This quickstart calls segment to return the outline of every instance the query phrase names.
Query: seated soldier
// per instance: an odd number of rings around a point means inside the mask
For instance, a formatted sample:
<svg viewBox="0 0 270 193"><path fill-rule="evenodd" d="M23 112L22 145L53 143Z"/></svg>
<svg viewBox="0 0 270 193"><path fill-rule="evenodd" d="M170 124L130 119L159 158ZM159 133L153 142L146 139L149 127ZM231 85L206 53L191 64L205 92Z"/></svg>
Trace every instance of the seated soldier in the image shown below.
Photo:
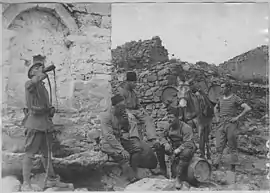
<svg viewBox="0 0 270 193"><path fill-rule="evenodd" d="M161 143L165 150L166 154L171 155L172 157L171 174L172 178L176 178L176 182L175 186L177 189L181 189L183 184L181 183L186 180L187 170L188 166L195 153L197 148L193 140L193 132L191 127L187 124L179 120L179 108L171 108L169 114L169 124L168 128L165 128L163 141Z"/></svg>
<svg viewBox="0 0 270 193"><path fill-rule="evenodd" d="M153 169L157 167L157 159L151 147L144 142L140 140L138 131L136 121L129 121L124 103L124 98L120 95L116 95L111 98L112 108L105 112L100 115L101 121L101 151L105 153L119 163L122 169L124 175L129 181L133 181L138 179L137 172L137 167L144 168Z"/></svg>
<svg viewBox="0 0 270 193"><path fill-rule="evenodd" d="M139 102L138 96L135 90L137 78L137 76L135 72L127 72L126 76L126 80L122 82L118 85L118 91L120 95L124 98L126 107L129 117L132 117L138 121L140 125L138 129L139 131L139 135L141 140L144 140L143 134L145 133L146 135L147 144L149 144L154 150L156 154L158 161L160 167L158 173L167 177L167 173L165 159L165 154L164 149L160 148L160 145L155 126L152 118L141 105Z"/></svg>

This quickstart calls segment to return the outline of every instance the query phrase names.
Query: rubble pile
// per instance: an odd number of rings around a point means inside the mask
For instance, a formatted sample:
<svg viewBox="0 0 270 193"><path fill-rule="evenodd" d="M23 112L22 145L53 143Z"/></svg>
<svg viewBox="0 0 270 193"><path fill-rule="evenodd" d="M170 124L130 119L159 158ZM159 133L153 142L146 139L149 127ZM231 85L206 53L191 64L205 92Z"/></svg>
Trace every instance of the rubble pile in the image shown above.
<svg viewBox="0 0 270 193"><path fill-rule="evenodd" d="M163 61L168 61L168 51L162 46L162 42L160 38L161 37L156 36L152 38L153 39L143 41L139 40L138 42L134 41L128 42L123 45L124 46L119 46L115 49L112 50L112 63L119 68L139 68L156 63L156 62L160 61L165 62Z"/></svg>

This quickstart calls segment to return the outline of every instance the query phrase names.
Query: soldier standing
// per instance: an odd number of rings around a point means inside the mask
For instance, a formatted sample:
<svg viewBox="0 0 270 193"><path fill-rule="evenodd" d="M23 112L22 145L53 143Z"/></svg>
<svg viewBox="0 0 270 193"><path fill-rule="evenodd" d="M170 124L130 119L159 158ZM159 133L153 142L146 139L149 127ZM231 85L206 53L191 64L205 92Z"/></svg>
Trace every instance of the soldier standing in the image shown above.
<svg viewBox="0 0 270 193"><path fill-rule="evenodd" d="M230 154L230 160L231 170L235 172L235 167L238 163L237 146L237 138L236 134L240 118L246 114L247 112L251 110L251 107L244 103L242 99L238 96L232 93L232 83L228 82L221 85L221 91L223 96L220 97L218 102L215 108L216 119L219 123L216 135L216 148L218 155L217 159L214 162L214 169L218 169L226 144L228 145ZM237 107L243 108L242 114L237 115Z"/></svg>
<svg viewBox="0 0 270 193"><path fill-rule="evenodd" d="M49 163L49 168L47 184L48 187L57 186L64 186L67 185L59 181L59 176L55 175L52 164L49 160L48 155L49 157L48 149L52 148L47 146L48 143L51 147L52 139L52 134L53 124L52 119L55 112L55 108L50 104L48 91L45 87L43 80L48 77L47 72L55 69L55 66L52 65L45 69L45 56L37 55L33 57L33 64L30 68L28 72L28 76L29 80L25 83L25 88L26 104L27 108L24 109L25 117L23 121L23 125L26 129L25 133L26 137L25 144L25 155L23 161L23 181L22 191L32 191L40 188L31 185L31 180L30 178L33 165L33 161L34 155L40 152L42 155L42 162L45 169Z"/></svg>

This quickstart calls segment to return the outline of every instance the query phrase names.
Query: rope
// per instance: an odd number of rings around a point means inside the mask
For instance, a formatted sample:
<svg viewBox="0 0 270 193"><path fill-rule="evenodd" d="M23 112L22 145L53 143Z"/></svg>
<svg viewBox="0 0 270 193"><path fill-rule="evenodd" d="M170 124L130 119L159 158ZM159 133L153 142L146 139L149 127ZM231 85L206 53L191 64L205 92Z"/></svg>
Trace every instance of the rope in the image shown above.
<svg viewBox="0 0 270 193"><path fill-rule="evenodd" d="M48 131L46 131L45 134L46 142L48 150L48 160L47 164L45 177L43 186L43 190L45 190L49 174L49 168L51 164L51 151L50 144L48 138ZM49 85L50 94L49 98L50 96L49 100L51 106L52 104L52 92L51 83L49 77L47 76L48 85ZM55 80L55 69L54 71L54 82ZM56 97L56 92L55 95ZM55 85L56 87L56 84Z"/></svg>
<svg viewBox="0 0 270 193"><path fill-rule="evenodd" d="M57 88L56 79L56 75L55 70L53 70L54 80L54 84L55 88L54 86L55 89L54 89L56 104L56 113L58 111L58 107L59 107L58 103L57 92Z"/></svg>

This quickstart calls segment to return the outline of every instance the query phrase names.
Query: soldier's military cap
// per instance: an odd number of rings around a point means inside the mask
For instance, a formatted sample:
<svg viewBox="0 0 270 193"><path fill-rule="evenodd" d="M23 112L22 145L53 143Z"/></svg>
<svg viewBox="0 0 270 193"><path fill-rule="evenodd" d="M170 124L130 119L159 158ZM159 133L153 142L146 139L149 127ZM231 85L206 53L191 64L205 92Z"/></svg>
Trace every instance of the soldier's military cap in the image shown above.
<svg viewBox="0 0 270 193"><path fill-rule="evenodd" d="M29 68L28 73L28 78L31 79L32 77L31 73L32 69L38 66L40 66L44 65L44 62L46 58L46 56L43 56L39 54L40 55L37 55L33 56L33 65Z"/></svg>

